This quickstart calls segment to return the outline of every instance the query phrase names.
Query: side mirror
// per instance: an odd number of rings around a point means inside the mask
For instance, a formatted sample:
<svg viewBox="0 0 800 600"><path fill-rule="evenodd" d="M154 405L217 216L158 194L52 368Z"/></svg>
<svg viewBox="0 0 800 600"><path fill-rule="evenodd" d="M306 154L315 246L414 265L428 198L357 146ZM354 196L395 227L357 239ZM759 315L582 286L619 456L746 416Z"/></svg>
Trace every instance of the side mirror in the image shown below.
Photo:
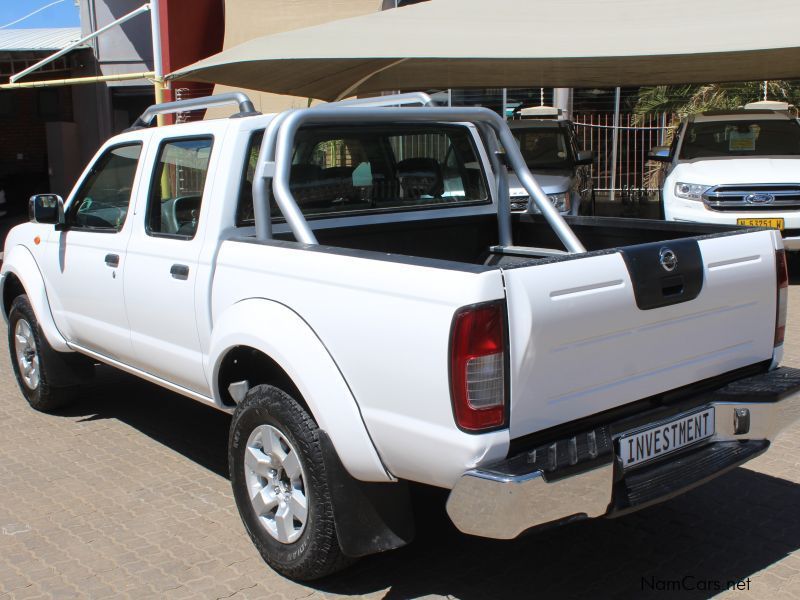
<svg viewBox="0 0 800 600"><path fill-rule="evenodd" d="M64 222L64 204L63 200L59 195L53 194L38 194L31 197L29 201L29 218L31 222L43 224L60 224Z"/></svg>
<svg viewBox="0 0 800 600"><path fill-rule="evenodd" d="M656 146L651 149L648 154L648 159L651 160L661 162L672 162L671 151L670 146Z"/></svg>
<svg viewBox="0 0 800 600"><path fill-rule="evenodd" d="M576 157L576 165L591 165L594 161L594 155L593 151L589 150L578 150Z"/></svg>

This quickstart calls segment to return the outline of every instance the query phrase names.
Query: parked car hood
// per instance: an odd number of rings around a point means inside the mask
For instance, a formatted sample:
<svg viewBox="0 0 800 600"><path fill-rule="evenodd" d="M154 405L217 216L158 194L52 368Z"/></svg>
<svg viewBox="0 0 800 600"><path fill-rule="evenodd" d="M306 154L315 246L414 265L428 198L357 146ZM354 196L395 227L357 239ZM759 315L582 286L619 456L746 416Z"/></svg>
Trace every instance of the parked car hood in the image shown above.
<svg viewBox="0 0 800 600"><path fill-rule="evenodd" d="M791 183L800 182L800 155L796 158L768 158L760 157L731 159L727 158L698 160L693 162L677 163L669 177L674 181L707 185L730 184L759 183Z"/></svg>
<svg viewBox="0 0 800 600"><path fill-rule="evenodd" d="M569 190L571 183L571 174L568 172L540 172L534 171L533 175L546 194L552 194L562 192ZM509 173L508 177L510 196L527 196L528 194L520 182L515 173Z"/></svg>

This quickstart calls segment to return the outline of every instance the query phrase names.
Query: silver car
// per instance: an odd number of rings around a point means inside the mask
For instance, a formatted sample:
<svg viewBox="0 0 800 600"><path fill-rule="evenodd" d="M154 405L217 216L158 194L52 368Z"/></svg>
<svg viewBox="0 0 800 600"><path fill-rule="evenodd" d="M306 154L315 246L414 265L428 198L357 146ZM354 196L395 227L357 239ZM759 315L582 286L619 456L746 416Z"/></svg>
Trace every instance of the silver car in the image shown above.
<svg viewBox="0 0 800 600"><path fill-rule="evenodd" d="M592 152L578 149L577 141L571 122L566 120L544 119L519 119L508 123L529 168L559 213L573 215L591 213L593 190L593 184L591 176ZM529 196L513 172L509 172L509 181L511 210L517 212L527 211L535 213L539 212L534 203L529 202Z"/></svg>

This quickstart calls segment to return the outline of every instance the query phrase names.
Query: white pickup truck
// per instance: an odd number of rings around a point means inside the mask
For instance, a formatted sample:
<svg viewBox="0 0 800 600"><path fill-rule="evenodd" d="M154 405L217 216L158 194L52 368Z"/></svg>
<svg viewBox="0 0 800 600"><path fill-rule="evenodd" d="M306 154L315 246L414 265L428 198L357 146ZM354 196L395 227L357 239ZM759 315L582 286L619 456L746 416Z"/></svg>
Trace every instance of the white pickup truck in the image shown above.
<svg viewBox="0 0 800 600"><path fill-rule="evenodd" d="M0 288L14 371L30 406L48 412L75 398L100 361L232 414L229 450L230 477L237 505L249 535L270 566L293 579L313 579L333 572L359 556L403 546L414 536L408 481L449 489L447 513L458 528L469 534L507 540L538 526L586 517L617 516L671 497L763 453L779 430L797 419L800 371L777 367L782 353L788 281L782 239L776 230L582 217L561 217L531 176L504 121L487 109L399 106L428 99L420 94L347 102L272 115L257 115L245 95L237 94L150 107L134 128L106 142L65 201L48 194L31 198L31 222L12 229L6 241ZM146 128L156 114L232 102L240 103L236 118ZM542 214L509 212L506 163L515 171Z"/></svg>

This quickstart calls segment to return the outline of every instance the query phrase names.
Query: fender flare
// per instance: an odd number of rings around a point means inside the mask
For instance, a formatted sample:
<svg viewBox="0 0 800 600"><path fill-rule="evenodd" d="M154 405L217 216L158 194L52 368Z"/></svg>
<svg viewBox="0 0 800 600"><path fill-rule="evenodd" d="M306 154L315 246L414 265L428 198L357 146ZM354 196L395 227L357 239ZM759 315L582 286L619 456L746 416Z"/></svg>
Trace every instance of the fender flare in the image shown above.
<svg viewBox="0 0 800 600"><path fill-rule="evenodd" d="M288 307L278 302L262 298L250 298L231 305L215 321L209 347L209 367L213 396L219 404L221 396L218 379L221 365L228 352L239 346L254 348L274 360L287 374L301 393L319 427L329 436L344 467L355 479L373 482L396 481L386 470L369 435L358 405L341 372L325 346L306 321Z"/></svg>
<svg viewBox="0 0 800 600"><path fill-rule="evenodd" d="M40 327L52 349L58 352L73 352L56 326L51 310L42 274L36 261L29 249L22 245L15 245L4 257L2 268L2 279L0 279L0 299L2 297L9 272L13 273L23 285ZM3 310L4 318L8 317Z"/></svg>

